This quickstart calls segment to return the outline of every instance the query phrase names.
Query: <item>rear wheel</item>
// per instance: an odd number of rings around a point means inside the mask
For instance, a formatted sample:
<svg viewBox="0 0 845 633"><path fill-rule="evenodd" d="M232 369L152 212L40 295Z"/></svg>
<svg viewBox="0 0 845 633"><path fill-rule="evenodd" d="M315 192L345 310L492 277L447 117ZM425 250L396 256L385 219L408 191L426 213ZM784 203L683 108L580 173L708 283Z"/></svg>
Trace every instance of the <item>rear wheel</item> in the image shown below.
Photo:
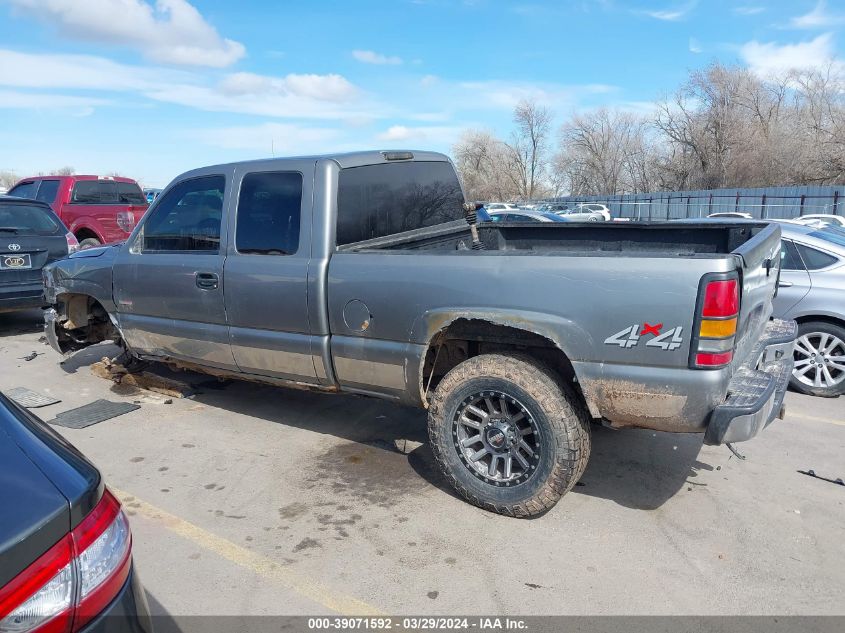
<svg viewBox="0 0 845 633"><path fill-rule="evenodd" d="M451 370L441 381L434 393L429 411L429 435L434 455L443 473L457 492L471 503L488 510L515 517L528 517L541 514L554 506L560 497L571 489L583 474L590 452L589 417L575 394L569 392L551 371L527 356L504 354L486 354L469 359Z"/></svg>
<svg viewBox="0 0 845 633"><path fill-rule="evenodd" d="M88 238L82 239L79 243L80 250L88 249L97 247L101 245L101 242L96 238L90 237Z"/></svg>
<svg viewBox="0 0 845 633"><path fill-rule="evenodd" d="M794 351L794 359L795 363L790 384L795 390L805 394L826 397L834 397L845 393L845 328L826 322L809 322L800 324Z"/></svg>

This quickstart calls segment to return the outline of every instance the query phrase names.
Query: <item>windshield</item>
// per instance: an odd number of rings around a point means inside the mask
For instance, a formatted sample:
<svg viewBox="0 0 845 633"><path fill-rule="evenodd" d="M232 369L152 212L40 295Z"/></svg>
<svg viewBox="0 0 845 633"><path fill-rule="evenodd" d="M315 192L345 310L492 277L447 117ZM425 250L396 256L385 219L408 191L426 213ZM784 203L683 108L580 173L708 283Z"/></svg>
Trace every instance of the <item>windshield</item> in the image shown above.
<svg viewBox="0 0 845 633"><path fill-rule="evenodd" d="M56 235L60 230L60 224L49 209L35 205L13 204L0 204L0 232L9 232L17 234Z"/></svg>
<svg viewBox="0 0 845 633"><path fill-rule="evenodd" d="M845 229L840 228L833 226L825 226L827 227L809 233L808 235L839 246L845 247Z"/></svg>

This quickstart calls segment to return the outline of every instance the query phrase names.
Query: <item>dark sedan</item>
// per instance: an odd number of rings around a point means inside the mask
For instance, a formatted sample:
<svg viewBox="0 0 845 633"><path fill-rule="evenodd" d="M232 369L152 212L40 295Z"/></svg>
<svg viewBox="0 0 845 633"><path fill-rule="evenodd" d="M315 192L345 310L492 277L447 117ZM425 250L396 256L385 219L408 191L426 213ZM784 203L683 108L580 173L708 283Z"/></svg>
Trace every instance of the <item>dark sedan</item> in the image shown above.
<svg viewBox="0 0 845 633"><path fill-rule="evenodd" d="M117 499L105 488L99 472L81 453L37 418L0 394L0 631L18 633L66 633L112 631L119 632L150 633L152 626L146 599L133 568L129 525Z"/></svg>
<svg viewBox="0 0 845 633"><path fill-rule="evenodd" d="M29 199L9 197L0 197L0 312L44 306L44 302L41 269L47 264L63 258L77 250L79 246L76 238L63 224L46 203Z"/></svg>

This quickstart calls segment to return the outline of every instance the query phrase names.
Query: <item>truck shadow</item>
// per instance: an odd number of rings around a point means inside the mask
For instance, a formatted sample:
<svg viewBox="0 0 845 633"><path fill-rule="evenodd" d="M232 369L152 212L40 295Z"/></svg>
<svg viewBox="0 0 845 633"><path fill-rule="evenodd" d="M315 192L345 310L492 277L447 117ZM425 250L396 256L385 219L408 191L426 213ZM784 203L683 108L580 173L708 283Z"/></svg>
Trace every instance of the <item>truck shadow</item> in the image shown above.
<svg viewBox="0 0 845 633"><path fill-rule="evenodd" d="M184 381L194 388L193 400L198 404L283 425L328 435L344 440L341 444L335 443L321 455L312 456L318 472L314 474L304 472L301 484L307 489L326 487L332 492L355 495L382 507L390 507L405 495L419 494L421 478L440 491L454 497L458 497L439 472L427 440L427 416L425 411L373 398L346 394L328 394L276 387L235 380L220 381L207 375L191 372L172 372L162 365L152 364L148 370ZM652 510L660 507L684 486L704 485L694 481L697 471L713 468L697 460L702 444L702 435L660 433L636 429L616 431L593 425L591 458L586 471L573 493L604 498L633 509ZM119 351L117 347L104 344L85 349L67 358L61 366L69 373L80 371L106 356L113 356ZM133 396L122 385L112 389L121 396Z"/></svg>
<svg viewBox="0 0 845 633"><path fill-rule="evenodd" d="M657 509L670 499L684 486L693 487L707 485L695 481L699 470L713 471L713 467L698 460L704 437L699 434L663 433L640 429L625 429L617 431L594 425L592 436L592 449L590 461L584 474L574 492L607 499L629 508L645 510Z"/></svg>

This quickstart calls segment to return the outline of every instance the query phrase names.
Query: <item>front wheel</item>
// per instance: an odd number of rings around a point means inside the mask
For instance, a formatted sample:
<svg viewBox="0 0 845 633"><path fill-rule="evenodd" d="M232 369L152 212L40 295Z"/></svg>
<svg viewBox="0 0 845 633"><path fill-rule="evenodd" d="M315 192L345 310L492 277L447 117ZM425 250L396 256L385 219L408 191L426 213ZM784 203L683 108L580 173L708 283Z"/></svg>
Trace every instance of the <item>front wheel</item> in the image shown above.
<svg viewBox="0 0 845 633"><path fill-rule="evenodd" d="M809 322L799 324L798 335L794 350L794 367L790 385L796 390L805 394L826 397L834 397L845 393L845 328L826 322Z"/></svg>
<svg viewBox="0 0 845 633"><path fill-rule="evenodd" d="M575 485L585 469L590 453L589 417L579 399L565 388L553 372L530 357L516 354L486 354L469 359L451 370L441 381L434 393L429 411L428 429L433 453L442 472L457 492L471 503L487 510L515 517L529 517L544 513Z"/></svg>
<svg viewBox="0 0 845 633"><path fill-rule="evenodd" d="M95 248L101 246L101 242L96 238L85 238L79 242L79 247L81 251L86 249Z"/></svg>

